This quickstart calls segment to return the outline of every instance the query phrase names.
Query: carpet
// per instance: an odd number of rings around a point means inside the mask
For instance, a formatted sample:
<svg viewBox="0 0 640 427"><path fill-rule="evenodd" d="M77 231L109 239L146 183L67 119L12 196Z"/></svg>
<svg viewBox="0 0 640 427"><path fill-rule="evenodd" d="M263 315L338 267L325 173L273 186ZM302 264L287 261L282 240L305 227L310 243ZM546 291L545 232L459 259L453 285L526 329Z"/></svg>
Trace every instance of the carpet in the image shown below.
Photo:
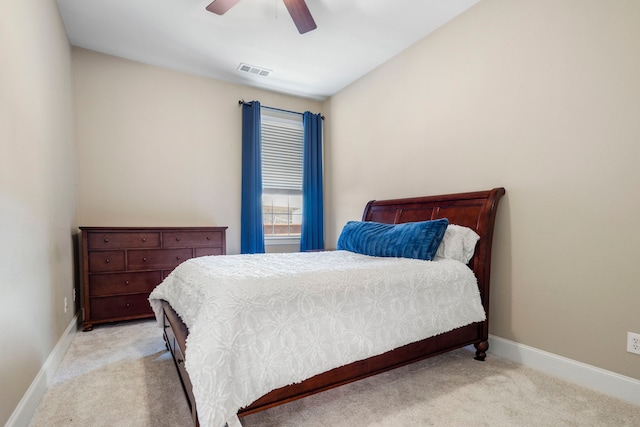
<svg viewBox="0 0 640 427"><path fill-rule="evenodd" d="M442 426L621 426L640 427L640 407L535 371L489 353L486 362L473 361L473 352L461 349L264 411L241 418L244 427L331 427ZM93 331L77 333L31 423L30 427L75 426L91 427L110 426L135 427L190 426L190 413L175 367L162 339L162 331L153 320L96 326Z"/></svg>

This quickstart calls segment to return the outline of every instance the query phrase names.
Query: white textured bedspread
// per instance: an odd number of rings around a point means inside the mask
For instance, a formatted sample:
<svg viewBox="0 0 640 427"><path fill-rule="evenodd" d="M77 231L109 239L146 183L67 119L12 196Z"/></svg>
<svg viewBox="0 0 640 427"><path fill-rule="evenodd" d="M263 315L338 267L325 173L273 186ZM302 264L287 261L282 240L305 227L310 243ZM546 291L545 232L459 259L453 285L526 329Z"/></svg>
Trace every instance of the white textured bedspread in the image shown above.
<svg viewBox="0 0 640 427"><path fill-rule="evenodd" d="M238 426L237 411L273 389L301 381L322 372L472 323L485 320L474 273L461 262L450 260L427 261L399 258L379 258L342 251L304 253L214 256L191 259L178 266L151 294L149 299L158 320L162 322L161 300L167 300L189 328L185 358L185 366L191 380L200 423L204 427Z"/></svg>

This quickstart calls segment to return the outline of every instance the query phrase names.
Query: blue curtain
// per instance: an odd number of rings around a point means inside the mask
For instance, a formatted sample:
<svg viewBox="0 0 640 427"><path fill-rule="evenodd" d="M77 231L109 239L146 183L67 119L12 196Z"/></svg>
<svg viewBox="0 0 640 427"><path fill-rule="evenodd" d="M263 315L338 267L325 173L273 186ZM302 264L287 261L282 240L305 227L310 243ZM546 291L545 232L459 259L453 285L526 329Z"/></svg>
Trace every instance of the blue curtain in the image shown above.
<svg viewBox="0 0 640 427"><path fill-rule="evenodd" d="M262 209L261 127L260 104L257 100L242 104L242 188L241 211L241 254L264 253L264 235Z"/></svg>
<svg viewBox="0 0 640 427"><path fill-rule="evenodd" d="M300 251L324 249L324 223L322 157L322 115L314 114L306 111L303 115L303 181L302 185L303 199L303 210Z"/></svg>

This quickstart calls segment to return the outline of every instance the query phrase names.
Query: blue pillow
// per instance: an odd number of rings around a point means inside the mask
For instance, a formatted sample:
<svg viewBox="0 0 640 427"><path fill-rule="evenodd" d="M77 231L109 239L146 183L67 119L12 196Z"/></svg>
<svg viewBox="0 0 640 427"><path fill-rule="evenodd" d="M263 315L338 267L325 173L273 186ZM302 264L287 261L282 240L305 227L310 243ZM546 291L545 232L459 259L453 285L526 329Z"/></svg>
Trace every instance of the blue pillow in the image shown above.
<svg viewBox="0 0 640 427"><path fill-rule="evenodd" d="M442 240L448 225L448 219L444 218L436 220L395 224L386 224L374 222L366 222L350 221L344 226L337 243L337 249L349 251L367 255L383 257L400 257L427 260L432 260Z"/></svg>

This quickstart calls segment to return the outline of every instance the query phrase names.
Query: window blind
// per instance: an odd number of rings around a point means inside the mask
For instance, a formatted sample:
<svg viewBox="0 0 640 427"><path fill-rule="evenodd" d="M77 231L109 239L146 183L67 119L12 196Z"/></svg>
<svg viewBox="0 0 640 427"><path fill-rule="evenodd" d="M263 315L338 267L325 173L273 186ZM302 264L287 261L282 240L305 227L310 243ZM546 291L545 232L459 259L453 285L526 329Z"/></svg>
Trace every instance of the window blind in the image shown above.
<svg viewBox="0 0 640 427"><path fill-rule="evenodd" d="M303 133L302 116L295 114L284 114L280 112L276 113L263 109L261 113L262 117L261 123L262 141L262 170L263 192L275 193L301 194L302 188L303 146Z"/></svg>

